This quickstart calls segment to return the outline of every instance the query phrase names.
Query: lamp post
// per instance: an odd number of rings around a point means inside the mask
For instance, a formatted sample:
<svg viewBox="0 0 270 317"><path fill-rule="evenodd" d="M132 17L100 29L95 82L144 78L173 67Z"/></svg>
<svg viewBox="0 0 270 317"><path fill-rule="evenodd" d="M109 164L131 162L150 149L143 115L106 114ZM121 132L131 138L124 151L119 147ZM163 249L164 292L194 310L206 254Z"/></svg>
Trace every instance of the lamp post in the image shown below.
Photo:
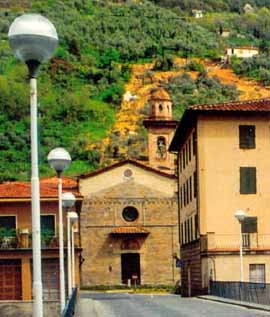
<svg viewBox="0 0 270 317"><path fill-rule="evenodd" d="M70 229L70 225L71 225L78 219L78 215L74 212L68 212L67 215L67 243L68 257L67 255L68 261L68 292L69 298L72 294L72 289L73 285L72 280L72 253L71 248L75 248L74 247L73 243L71 246ZM75 203L76 199L74 195L72 193L68 192L67 193L63 193L62 197L62 201L63 207L67 209L73 207Z"/></svg>
<svg viewBox="0 0 270 317"><path fill-rule="evenodd" d="M235 218L239 221L240 227L240 253L240 282L242 283L244 281L243 264L243 249L242 232L242 223L244 220L246 216L245 212L242 210L237 210L235 213Z"/></svg>
<svg viewBox="0 0 270 317"><path fill-rule="evenodd" d="M62 179L61 177L64 170L69 166L71 162L71 158L68 152L63 148L59 147L52 150L48 155L48 161L50 166L56 171L58 179L58 186L59 208L59 258L60 280L60 300L61 314L65 307L65 283L64 260L64 254L63 231L63 226L62 193Z"/></svg>
<svg viewBox="0 0 270 317"><path fill-rule="evenodd" d="M53 24L43 16L34 14L27 14L19 17L14 20L9 29L8 36L10 45L16 57L28 66L30 81L30 98L31 120L31 190L32 234L33 256L33 317L43 317L42 289L41 258L40 225L40 199L39 184L38 161L38 147L37 124L37 78L39 65L43 62L51 58L58 42L58 38L56 30Z"/></svg>

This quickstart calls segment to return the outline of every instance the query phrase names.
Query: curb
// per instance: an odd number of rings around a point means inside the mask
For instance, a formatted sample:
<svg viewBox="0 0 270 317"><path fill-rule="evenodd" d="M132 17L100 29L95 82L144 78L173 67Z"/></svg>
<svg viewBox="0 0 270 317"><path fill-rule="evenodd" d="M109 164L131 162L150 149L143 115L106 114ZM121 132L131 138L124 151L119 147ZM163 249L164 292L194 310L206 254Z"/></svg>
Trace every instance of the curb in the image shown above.
<svg viewBox="0 0 270 317"><path fill-rule="evenodd" d="M263 311L270 312L270 306L266 305L259 304L253 303L243 302L235 300L218 297L217 296L201 295L202 296L197 296L198 299L208 300L211 301L238 306L241 306L250 309L259 310Z"/></svg>

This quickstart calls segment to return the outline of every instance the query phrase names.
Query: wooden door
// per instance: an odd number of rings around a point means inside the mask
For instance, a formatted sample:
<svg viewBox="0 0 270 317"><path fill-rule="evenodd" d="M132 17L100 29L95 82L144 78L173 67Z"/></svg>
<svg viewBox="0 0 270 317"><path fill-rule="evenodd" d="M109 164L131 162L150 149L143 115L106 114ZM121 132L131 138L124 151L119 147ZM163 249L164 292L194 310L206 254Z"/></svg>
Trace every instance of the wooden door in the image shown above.
<svg viewBox="0 0 270 317"><path fill-rule="evenodd" d="M22 300L22 289L21 268L21 260L0 260L0 300Z"/></svg>

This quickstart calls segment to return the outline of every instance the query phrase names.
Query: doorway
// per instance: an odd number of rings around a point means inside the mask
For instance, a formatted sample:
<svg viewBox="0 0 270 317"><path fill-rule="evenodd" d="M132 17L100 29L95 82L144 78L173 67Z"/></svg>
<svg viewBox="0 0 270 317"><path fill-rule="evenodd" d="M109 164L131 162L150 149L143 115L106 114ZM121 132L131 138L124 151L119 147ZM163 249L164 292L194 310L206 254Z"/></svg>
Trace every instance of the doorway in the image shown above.
<svg viewBox="0 0 270 317"><path fill-rule="evenodd" d="M126 253L121 255L121 262L122 282L124 284L128 284L128 280L130 280L131 284L140 284L141 277L140 274L140 254L138 253Z"/></svg>

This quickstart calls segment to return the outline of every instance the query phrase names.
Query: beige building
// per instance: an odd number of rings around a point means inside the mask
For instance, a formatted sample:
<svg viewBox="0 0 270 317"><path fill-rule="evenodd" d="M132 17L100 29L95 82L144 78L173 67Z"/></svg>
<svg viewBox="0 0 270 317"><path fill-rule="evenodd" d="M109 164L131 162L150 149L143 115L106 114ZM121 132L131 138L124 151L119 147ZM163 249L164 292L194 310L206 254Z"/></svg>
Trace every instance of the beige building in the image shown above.
<svg viewBox="0 0 270 317"><path fill-rule="evenodd" d="M172 120L171 101L167 93L162 89L153 92L150 100L151 110L150 118L144 122L149 134L149 163L144 163L132 160L127 160L116 163L97 171L80 177L80 191L84 198L81 215L81 234L84 262L82 266L82 286L97 285L115 285L132 283L145 284L174 284L179 278L179 270L176 266L174 255L177 251L179 257L179 241L176 184L173 155L167 152L177 122Z"/></svg>
<svg viewBox="0 0 270 317"><path fill-rule="evenodd" d="M234 215L237 210L242 209L247 215L242 227L244 281L257 282L270 282L270 276L270 223L269 219L270 179L267 175L270 171L270 163L269 159L270 149L269 133L270 125L270 100L255 100L216 104L192 106L187 109L184 114L169 149L178 154L180 227L181 235L182 283L184 295L194 295L200 293L207 292L209 280L224 281L240 281L240 259L239 255L240 243L240 226Z"/></svg>
<svg viewBox="0 0 270 317"><path fill-rule="evenodd" d="M250 58L259 54L259 48L250 46L242 46L240 47L227 47L225 51L225 56L223 57L226 61L230 62L231 57L234 56L238 57L239 58Z"/></svg>

